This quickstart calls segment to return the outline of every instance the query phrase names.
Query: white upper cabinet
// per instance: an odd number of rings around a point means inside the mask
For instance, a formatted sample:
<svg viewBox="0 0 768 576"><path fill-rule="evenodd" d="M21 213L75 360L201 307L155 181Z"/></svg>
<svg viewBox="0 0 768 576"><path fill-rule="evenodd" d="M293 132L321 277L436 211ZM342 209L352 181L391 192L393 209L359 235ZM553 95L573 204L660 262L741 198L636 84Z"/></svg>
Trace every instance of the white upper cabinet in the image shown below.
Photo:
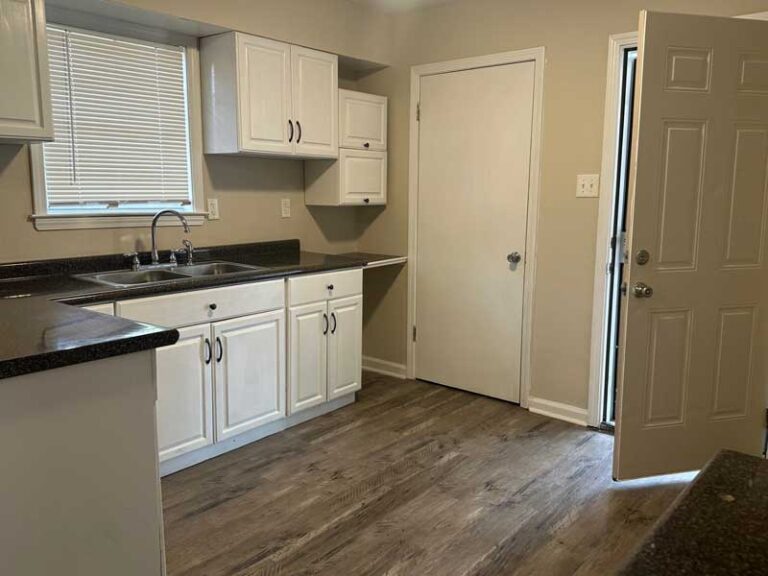
<svg viewBox="0 0 768 576"><path fill-rule="evenodd" d="M334 162L326 161L305 163L305 201L306 205L346 206L385 205L387 195L387 152L345 149L339 150L339 160Z"/></svg>
<svg viewBox="0 0 768 576"><path fill-rule="evenodd" d="M335 55L235 32L231 32L201 39L201 58L205 152L209 154L247 154L273 156L317 158L336 158L338 153L338 59Z"/></svg>
<svg viewBox="0 0 768 576"><path fill-rule="evenodd" d="M291 61L293 96L293 118L296 125L295 146L297 155L304 157L334 158L338 156L338 69L337 56L300 47L291 46Z"/></svg>
<svg viewBox="0 0 768 576"><path fill-rule="evenodd" d="M339 95L340 147L344 148L379 151L387 151L387 119L388 101L386 97L341 89Z"/></svg>
<svg viewBox="0 0 768 576"><path fill-rule="evenodd" d="M49 83L49 70L45 26L44 0L0 0L0 80L0 142L11 142L44 141L53 139L53 130Z"/></svg>

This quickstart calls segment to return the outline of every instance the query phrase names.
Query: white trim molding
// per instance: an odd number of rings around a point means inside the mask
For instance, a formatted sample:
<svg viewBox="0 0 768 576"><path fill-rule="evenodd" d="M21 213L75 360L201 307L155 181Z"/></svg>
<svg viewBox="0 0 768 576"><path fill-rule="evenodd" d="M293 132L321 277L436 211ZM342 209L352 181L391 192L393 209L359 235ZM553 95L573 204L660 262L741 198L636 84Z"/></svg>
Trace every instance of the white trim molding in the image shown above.
<svg viewBox="0 0 768 576"><path fill-rule="evenodd" d="M609 256L611 235L611 223L617 174L616 165L619 137L619 117L621 102L621 72L624 50L638 46L638 32L610 35L608 56L601 177L601 190L598 215L593 302L591 349L588 404L588 422L590 426L599 427L601 418L601 406L604 389L603 375L605 370L606 352L604 344L606 339L606 322L608 281L607 266Z"/></svg>
<svg viewBox="0 0 768 576"><path fill-rule="evenodd" d="M400 379L406 379L407 375L407 371L405 365L367 356L363 356L362 361L362 370L393 377Z"/></svg>
<svg viewBox="0 0 768 576"><path fill-rule="evenodd" d="M581 426L587 427L587 410L583 408L578 407L568 404L530 396L529 399L529 410L534 413L560 420Z"/></svg>
<svg viewBox="0 0 768 576"><path fill-rule="evenodd" d="M528 408L528 398L531 385L531 349L537 254L537 238L541 166L540 165L543 109L544 71L546 62L544 46L527 49L411 67L409 179L408 302L407 307L407 378L416 378L416 345L412 337L416 316L416 291L418 201L419 129L417 114L420 97L421 77L486 67L525 62L533 62L535 66L533 115L526 243L526 270L524 282L520 390L520 406Z"/></svg>

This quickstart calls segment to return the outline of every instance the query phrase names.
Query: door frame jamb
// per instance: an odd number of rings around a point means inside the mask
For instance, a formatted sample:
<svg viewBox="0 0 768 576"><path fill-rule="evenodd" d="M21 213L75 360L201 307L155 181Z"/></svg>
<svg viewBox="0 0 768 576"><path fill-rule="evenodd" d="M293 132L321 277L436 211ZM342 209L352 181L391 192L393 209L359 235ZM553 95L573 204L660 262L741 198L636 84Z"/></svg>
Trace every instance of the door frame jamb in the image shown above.
<svg viewBox="0 0 768 576"><path fill-rule="evenodd" d="M605 344L607 333L606 314L607 310L608 282L607 266L610 249L610 229L617 175L616 159L619 141L619 120L622 85L620 74L623 63L623 51L638 45L638 32L629 32L609 36L601 176L601 192L599 200L593 297L592 327L587 422L589 426L599 427L601 423L601 406L604 393L604 375L607 358Z"/></svg>
<svg viewBox="0 0 768 576"><path fill-rule="evenodd" d="M416 316L416 295L418 199L419 147L419 131L418 120L421 78L426 76L529 61L535 63L534 82L533 113L526 240L526 271L524 281L520 389L520 405L527 409L531 380L531 351L534 289L536 272L536 246L538 223L541 164L542 118L545 57L545 47L527 49L415 66L411 68L410 111L410 149L409 153L408 258L407 355L407 377L413 379L416 374L416 343L413 338Z"/></svg>

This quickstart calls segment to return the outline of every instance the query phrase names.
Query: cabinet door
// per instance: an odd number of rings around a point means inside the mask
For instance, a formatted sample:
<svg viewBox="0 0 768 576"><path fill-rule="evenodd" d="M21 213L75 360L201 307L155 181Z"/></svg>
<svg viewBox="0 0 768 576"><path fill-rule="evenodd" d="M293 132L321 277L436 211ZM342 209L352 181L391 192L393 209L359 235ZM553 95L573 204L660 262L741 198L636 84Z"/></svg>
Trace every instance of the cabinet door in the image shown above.
<svg viewBox="0 0 768 576"><path fill-rule="evenodd" d="M220 441L284 417L286 413L285 344L285 311L281 310L215 323L213 327L214 343L216 401L216 440Z"/></svg>
<svg viewBox="0 0 768 576"><path fill-rule="evenodd" d="M362 294L346 298L331 300L328 306L330 322L328 357L328 396L331 400L361 389L362 335Z"/></svg>
<svg viewBox="0 0 768 576"><path fill-rule="evenodd" d="M334 55L292 45L292 60L291 64L293 83L293 118L296 123L295 153L301 157L338 158L338 57Z"/></svg>
<svg viewBox="0 0 768 576"><path fill-rule="evenodd" d="M340 204L345 205L381 205L386 204L387 188L387 153L341 149L339 162L341 199Z"/></svg>
<svg viewBox="0 0 768 576"><path fill-rule="evenodd" d="M239 137L241 150L248 152L281 155L292 155L294 147L293 140L295 128L291 129L289 122L291 115L291 46L282 43L238 33L237 38L240 123Z"/></svg>
<svg viewBox="0 0 768 576"><path fill-rule="evenodd" d="M163 461L213 443L213 416L210 324L205 324L179 329L179 341L172 346L156 349L157 394L157 418L159 457Z"/></svg>
<svg viewBox="0 0 768 576"><path fill-rule="evenodd" d="M0 0L0 76L3 80L0 84L0 140L17 141L32 141L51 140L53 136L49 82L48 56L45 27L44 0Z"/></svg>
<svg viewBox="0 0 768 576"><path fill-rule="evenodd" d="M345 90L339 90L340 147L345 148L383 151L387 150L387 105L388 101L386 97Z"/></svg>
<svg viewBox="0 0 768 576"><path fill-rule="evenodd" d="M327 302L323 301L290 308L289 314L289 412L292 414L325 402L327 398L327 335L329 328L329 321L327 311Z"/></svg>

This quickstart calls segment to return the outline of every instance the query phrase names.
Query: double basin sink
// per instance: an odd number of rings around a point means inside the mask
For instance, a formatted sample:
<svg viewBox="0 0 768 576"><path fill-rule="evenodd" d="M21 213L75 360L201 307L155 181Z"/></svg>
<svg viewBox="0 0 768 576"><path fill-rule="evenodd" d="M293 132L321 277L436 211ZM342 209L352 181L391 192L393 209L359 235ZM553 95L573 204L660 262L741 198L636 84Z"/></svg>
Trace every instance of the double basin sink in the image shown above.
<svg viewBox="0 0 768 576"><path fill-rule="evenodd" d="M189 265L181 265L170 268L160 268L145 270L108 272L83 275L78 277L86 280L100 284L117 287L128 287L142 285L155 284L199 277L216 277L244 273L250 273L268 269L264 267L251 266L226 262L212 262Z"/></svg>

